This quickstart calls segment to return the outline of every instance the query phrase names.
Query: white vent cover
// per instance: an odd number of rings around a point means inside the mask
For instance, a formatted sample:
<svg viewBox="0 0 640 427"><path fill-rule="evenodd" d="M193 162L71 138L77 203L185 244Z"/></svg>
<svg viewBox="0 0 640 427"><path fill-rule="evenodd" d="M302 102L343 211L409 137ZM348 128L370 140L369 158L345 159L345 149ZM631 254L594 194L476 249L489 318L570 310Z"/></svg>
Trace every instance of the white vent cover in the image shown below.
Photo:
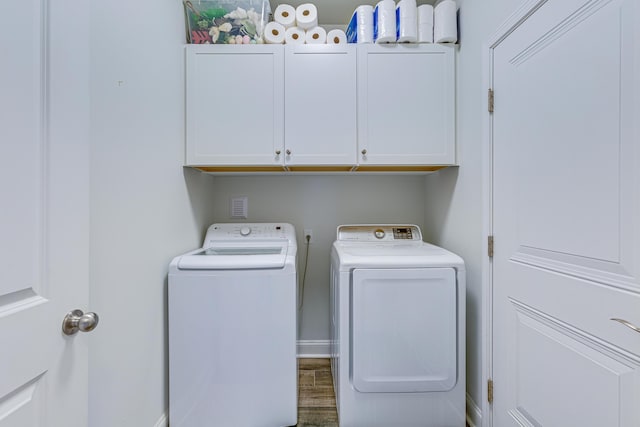
<svg viewBox="0 0 640 427"><path fill-rule="evenodd" d="M248 197L232 197L230 207L231 212L230 214L231 218L237 218L248 219Z"/></svg>

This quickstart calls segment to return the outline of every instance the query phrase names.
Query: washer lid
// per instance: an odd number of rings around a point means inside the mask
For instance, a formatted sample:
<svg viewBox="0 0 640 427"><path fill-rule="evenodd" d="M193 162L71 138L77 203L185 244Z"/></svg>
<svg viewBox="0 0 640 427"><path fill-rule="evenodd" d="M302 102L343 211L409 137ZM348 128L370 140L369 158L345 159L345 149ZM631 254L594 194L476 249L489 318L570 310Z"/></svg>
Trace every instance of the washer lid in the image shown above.
<svg viewBox="0 0 640 427"><path fill-rule="evenodd" d="M179 270L231 270L254 269L279 269L284 267L288 250L288 243L280 241L267 241L244 243L220 241L209 247L200 249L180 257L177 264Z"/></svg>

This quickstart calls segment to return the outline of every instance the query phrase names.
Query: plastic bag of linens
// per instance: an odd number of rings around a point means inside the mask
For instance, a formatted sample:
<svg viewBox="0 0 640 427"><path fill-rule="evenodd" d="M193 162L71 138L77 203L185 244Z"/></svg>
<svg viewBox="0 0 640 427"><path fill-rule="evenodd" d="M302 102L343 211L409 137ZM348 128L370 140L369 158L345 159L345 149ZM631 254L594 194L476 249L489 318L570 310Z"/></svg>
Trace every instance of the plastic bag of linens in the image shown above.
<svg viewBox="0 0 640 427"><path fill-rule="evenodd" d="M269 0L183 0L187 27L187 42L193 44L250 44L262 42L262 32L270 17L271 10Z"/></svg>

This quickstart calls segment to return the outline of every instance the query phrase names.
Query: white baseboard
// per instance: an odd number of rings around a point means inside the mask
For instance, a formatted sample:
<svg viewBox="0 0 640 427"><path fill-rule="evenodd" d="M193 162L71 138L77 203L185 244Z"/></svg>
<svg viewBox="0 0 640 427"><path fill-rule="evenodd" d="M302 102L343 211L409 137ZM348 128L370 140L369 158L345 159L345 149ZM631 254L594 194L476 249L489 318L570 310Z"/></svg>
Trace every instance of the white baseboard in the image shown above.
<svg viewBox="0 0 640 427"><path fill-rule="evenodd" d="M297 340L297 356L300 358L326 358L330 357L330 340Z"/></svg>
<svg viewBox="0 0 640 427"><path fill-rule="evenodd" d="M155 424L154 427L168 427L168 419L166 414L165 412Z"/></svg>
<svg viewBox="0 0 640 427"><path fill-rule="evenodd" d="M482 414L480 409L468 393L466 395L466 406L467 422L469 425L469 427L478 427L482 426Z"/></svg>

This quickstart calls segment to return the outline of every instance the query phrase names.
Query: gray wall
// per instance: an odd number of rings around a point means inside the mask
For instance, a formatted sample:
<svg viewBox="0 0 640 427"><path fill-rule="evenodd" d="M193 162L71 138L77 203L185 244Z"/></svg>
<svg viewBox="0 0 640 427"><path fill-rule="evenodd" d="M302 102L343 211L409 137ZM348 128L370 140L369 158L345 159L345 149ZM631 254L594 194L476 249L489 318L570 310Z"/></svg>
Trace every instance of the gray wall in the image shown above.
<svg viewBox="0 0 640 427"><path fill-rule="evenodd" d="M206 226L212 221L210 190L213 181L211 177L183 168L183 31L181 2L172 0L132 2L117 0L92 2L91 113L91 140L90 309L100 314L100 327L90 336L89 377L89 418L91 427L136 426L152 427L161 419L167 406L166 277L168 264L173 256L199 246Z"/></svg>
<svg viewBox="0 0 640 427"><path fill-rule="evenodd" d="M249 221L257 222L264 221L290 222L295 226L298 240L299 272L304 266L305 246L303 242L303 232L307 227L313 230L313 240L309 250L309 266L307 272L299 338L303 340L329 340L329 257L331 245L335 239L336 227L341 224L352 223L410 223L422 225L425 200L424 176L372 176L296 175L298 176L215 177L215 188L211 195L213 201L215 222L229 222L229 204L231 196L247 196L249 200Z"/></svg>
<svg viewBox="0 0 640 427"><path fill-rule="evenodd" d="M521 2L513 0L462 1L460 51L458 57L458 147L461 167L448 169L429 176L308 176L213 177L183 168L183 45L184 33L181 2L173 0L127 2L118 0L92 3L91 113L92 145L91 168L91 308L102 316L100 328L90 337L90 426L154 426L167 409L166 270L171 257L200 245L206 226L215 221L229 221L228 207L230 195L249 196L249 221L289 221L297 227L302 255L302 229L313 228L315 241L311 248L301 339L323 340L328 338L328 254L337 224L353 222L409 222L424 226L427 239L459 253L468 264L468 392L477 404L481 398L481 266L483 253L481 165L482 121L486 89L482 84L483 58L482 43Z"/></svg>
<svg viewBox="0 0 640 427"><path fill-rule="evenodd" d="M460 46L457 58L457 109L456 113L457 127L457 144L459 168L448 168L426 177L425 227L428 239L459 254L465 261L467 272L467 392L477 406L481 407L482 383L482 341L488 338L482 336L482 265L486 252L486 237L483 233L483 204L489 195L483 193L483 164L486 160L483 146L486 133L488 84L484 80L488 70L486 43L496 30L522 2L518 0L487 0L483 1L459 0Z"/></svg>

